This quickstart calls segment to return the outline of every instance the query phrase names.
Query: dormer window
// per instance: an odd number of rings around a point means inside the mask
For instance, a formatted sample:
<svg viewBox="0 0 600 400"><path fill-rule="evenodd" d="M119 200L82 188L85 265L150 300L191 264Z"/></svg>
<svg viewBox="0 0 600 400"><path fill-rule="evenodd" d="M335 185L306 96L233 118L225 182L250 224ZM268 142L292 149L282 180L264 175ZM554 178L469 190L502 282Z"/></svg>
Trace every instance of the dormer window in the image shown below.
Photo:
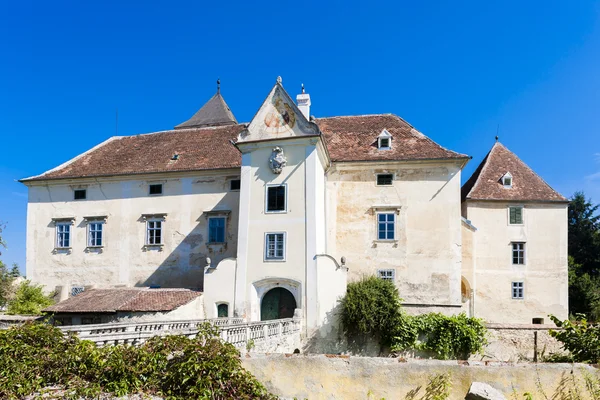
<svg viewBox="0 0 600 400"><path fill-rule="evenodd" d="M513 177L512 176L508 171L501 179L504 188L512 188Z"/></svg>
<svg viewBox="0 0 600 400"><path fill-rule="evenodd" d="M385 129L384 129L378 137L378 149L381 150L389 150L391 149L391 145L392 137L390 133Z"/></svg>

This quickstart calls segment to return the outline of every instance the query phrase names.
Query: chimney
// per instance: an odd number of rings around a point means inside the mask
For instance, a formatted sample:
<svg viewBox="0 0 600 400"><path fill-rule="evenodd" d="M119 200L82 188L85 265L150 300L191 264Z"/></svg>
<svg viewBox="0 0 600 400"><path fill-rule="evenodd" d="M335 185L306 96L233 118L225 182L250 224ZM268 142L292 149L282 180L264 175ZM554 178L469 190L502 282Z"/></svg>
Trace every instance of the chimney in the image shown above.
<svg viewBox="0 0 600 400"><path fill-rule="evenodd" d="M297 95L296 99L299 110L300 110L307 120L310 120L310 108L311 104L310 95L305 93L304 85L302 83L302 93L298 95Z"/></svg>

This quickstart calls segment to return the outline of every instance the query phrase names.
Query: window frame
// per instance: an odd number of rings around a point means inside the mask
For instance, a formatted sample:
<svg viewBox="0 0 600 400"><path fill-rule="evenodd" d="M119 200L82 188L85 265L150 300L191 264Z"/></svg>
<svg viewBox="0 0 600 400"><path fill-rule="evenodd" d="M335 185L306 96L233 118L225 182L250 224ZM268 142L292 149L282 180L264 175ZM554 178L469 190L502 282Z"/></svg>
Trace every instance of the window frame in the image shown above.
<svg viewBox="0 0 600 400"><path fill-rule="evenodd" d="M511 172L508 172L504 174L501 179L501 182L504 188L508 189L512 188L513 184L513 178L512 174L509 173ZM510 179L510 183L506 184L506 179Z"/></svg>
<svg viewBox="0 0 600 400"><path fill-rule="evenodd" d="M525 207L522 205L510 205L507 207L508 211L508 225L515 226L523 226L524 224L524 211ZM512 223L511 220L511 209L517 209L517 208L521 209L521 222L519 223Z"/></svg>
<svg viewBox="0 0 600 400"><path fill-rule="evenodd" d="M153 217L155 218L147 218L145 222L145 246L164 246L164 236L163 232L164 230L164 226L165 218L159 218ZM150 223L155 223L160 221L160 243L150 243L150 230L159 230L156 228L150 228Z"/></svg>
<svg viewBox="0 0 600 400"><path fill-rule="evenodd" d="M73 189L73 200L76 201L80 201L87 200L87 189L85 188L76 188L78 189ZM83 192L83 197L81 198L77 198L76 195L77 192Z"/></svg>
<svg viewBox="0 0 600 400"><path fill-rule="evenodd" d="M288 187L287 183L283 183L279 184L267 184L265 187L265 213L272 214L282 214L287 213L288 207ZM268 209L269 203L269 187L284 187L284 205L283 210L275 210L271 211Z"/></svg>
<svg viewBox="0 0 600 400"><path fill-rule="evenodd" d="M394 184L395 178L395 174L393 173L377 173L376 176L376 186L393 186ZM387 175L391 176L391 183L389 184L380 184L379 181L379 177L382 176L387 176Z"/></svg>
<svg viewBox="0 0 600 400"><path fill-rule="evenodd" d="M377 277L380 279L385 280L389 280L395 283L395 274L396 270L394 269L377 269ZM391 272L391 277L387 276L387 277L382 275L389 273Z"/></svg>
<svg viewBox="0 0 600 400"><path fill-rule="evenodd" d="M286 253L287 233L283 231L278 232L265 232L264 237L264 245L263 258L265 262L286 262ZM269 245L268 239L269 235L282 235L282 244L283 242L282 251L282 257L268 257L268 243ZM274 245L277 246L277 240ZM274 251L277 251L276 247Z"/></svg>
<svg viewBox="0 0 600 400"><path fill-rule="evenodd" d="M522 281L512 281L511 284L511 298L514 300L523 300L525 299L524 292L524 282ZM515 290L517 290L517 296L515 296ZM519 292L520 289L520 296L518 296Z"/></svg>
<svg viewBox="0 0 600 400"><path fill-rule="evenodd" d="M393 242L397 241L397 217L396 219L397 212L393 211L377 211L376 214L375 225L376 223L376 241L387 242ZM386 238L382 239L380 237L379 222L380 224L379 217L381 215L393 215L393 238L391 239L387 238L388 234L387 225L390 222L386 220L384 223L386 224Z"/></svg>
<svg viewBox="0 0 600 400"><path fill-rule="evenodd" d="M230 316L230 311L229 303L227 302L216 302L215 304L216 314L216 318L229 318ZM222 306L226 306L227 308L227 316L223 317L219 317L219 307L221 307Z"/></svg>
<svg viewBox="0 0 600 400"><path fill-rule="evenodd" d="M234 192L239 192L241 189L241 179L239 178L235 179L233 179L229 180L229 191ZM234 181L240 182L239 183L239 187L238 189L234 189L233 190L232 185Z"/></svg>
<svg viewBox="0 0 600 400"><path fill-rule="evenodd" d="M87 235L86 241L87 243L87 248L100 248L104 247L104 241L105 237L104 232L104 226L105 222L102 220L88 220L86 229ZM94 232L100 232L101 234L101 238L100 243L99 245L95 244L91 244L92 234L92 225L96 225L96 224L100 226L101 227L99 231L97 230Z"/></svg>
<svg viewBox="0 0 600 400"><path fill-rule="evenodd" d="M59 221L55 223L55 249L72 249L72 232L71 227L73 223L69 221ZM63 246L59 245L59 234L63 234L64 236L65 232L68 236L68 246ZM66 231L60 232L59 227L67 227ZM64 244L64 237L63 242Z"/></svg>
<svg viewBox="0 0 600 400"><path fill-rule="evenodd" d="M225 216L220 216L214 215L216 216L209 216L207 219L207 226L208 232L207 239L208 237L207 244L223 244L227 242L227 217ZM222 219L223 221L223 241L219 242L220 241L211 241L211 220L215 220L218 219Z"/></svg>
<svg viewBox="0 0 600 400"><path fill-rule="evenodd" d="M148 186L148 195L151 196L162 196L164 193L164 187L163 183L149 183ZM156 186L160 186L160 193L151 193L152 187L158 187Z"/></svg>
<svg viewBox="0 0 600 400"><path fill-rule="evenodd" d="M512 241L511 244L511 261L512 265L526 265L526 242L524 241ZM523 260L520 264L519 262L515 263L515 251L518 252L517 255L517 261L521 259ZM515 249L515 245L522 245L522 249ZM519 256L519 251L523 255Z"/></svg>

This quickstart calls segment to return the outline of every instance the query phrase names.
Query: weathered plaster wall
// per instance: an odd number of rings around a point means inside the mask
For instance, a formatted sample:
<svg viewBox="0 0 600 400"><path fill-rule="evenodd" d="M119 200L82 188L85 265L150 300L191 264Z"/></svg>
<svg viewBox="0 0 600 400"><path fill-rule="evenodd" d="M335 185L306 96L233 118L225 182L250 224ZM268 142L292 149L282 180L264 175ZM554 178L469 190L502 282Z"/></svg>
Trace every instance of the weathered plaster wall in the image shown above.
<svg viewBox="0 0 600 400"><path fill-rule="evenodd" d="M145 176L134 179L130 177L95 179L30 184L28 210L27 249L27 276L35 282L43 284L48 291L60 285L63 290L62 298L66 298L71 286L113 287L118 286L150 286L203 288L203 273L207 255L216 265L221 259L236 256L239 192L229 191L229 180L239 178L239 169L218 173L173 174ZM207 245L208 223L206 210L230 210L227 226L227 243L223 245ZM164 244L160 249L144 247L146 227L141 214L167 213L163 228ZM107 216L104 232L104 247L99 250L87 249L87 229L84 217ZM55 250L55 228L52 218L75 218L71 231L71 251ZM163 196L148 196L149 183L163 183ZM73 187L86 187L87 200L73 201Z"/></svg>
<svg viewBox="0 0 600 400"><path fill-rule="evenodd" d="M460 364L455 361L412 360L406 361L396 358L375 358L319 355L315 356L295 355L269 355L249 354L242 358L243 365L275 394L283 398L316 399L425 399L426 389L431 377L439 374L450 373L452 378L451 400L464 399L471 383L475 381L487 383L499 390L508 398L512 398L514 387L520 399L525 391L538 394L538 381L542 386L548 398L563 398L558 396L565 393L573 379L586 399L582 373L597 374L596 370L592 367L580 364L522 364L516 365L499 363L489 364L472 362Z"/></svg>
<svg viewBox="0 0 600 400"><path fill-rule="evenodd" d="M203 295L206 314L206 318L218 318L217 305L223 303L228 305L229 316L233 316L235 300L235 276L237 264L236 259L230 258L221 261L217 265L213 264L213 268L208 269L205 274L204 281L204 291Z"/></svg>
<svg viewBox="0 0 600 400"><path fill-rule="evenodd" d="M328 204L328 231L330 241L335 241L335 255L346 256L350 270L349 279L354 280L365 274L375 274L378 269L396 269L396 283L404 302L409 304L454 306L460 312L461 249L460 168L459 163L440 162L436 163L396 163L382 164L366 163L336 164L329 172L327 178ZM397 240L391 242L376 240L376 216L373 206L384 207L381 211L397 210ZM395 178L392 186L376 186L377 173L393 173Z"/></svg>
<svg viewBox="0 0 600 400"><path fill-rule="evenodd" d="M475 271L472 284L475 294L474 302L475 316L483 318L488 322L529 324L533 318L544 318L544 322L549 322L548 314L553 314L562 319L568 318L567 219L567 204L525 204L523 212L524 225L508 225L508 203L500 202L475 202L467 201L467 217L477 228L473 242ZM513 265L511 242L526 242L524 265ZM512 281L524 281L524 299L512 299L511 285Z"/></svg>
<svg viewBox="0 0 600 400"><path fill-rule="evenodd" d="M488 327L488 344L485 349L483 355L475 355L470 358L475 360L506 361L514 362L529 361L535 361L534 353L537 351L538 360L543 360L543 358L553 354L565 354L560 342L550 336L549 331L553 326L528 325L490 324ZM537 334L537 348L534 340Z"/></svg>

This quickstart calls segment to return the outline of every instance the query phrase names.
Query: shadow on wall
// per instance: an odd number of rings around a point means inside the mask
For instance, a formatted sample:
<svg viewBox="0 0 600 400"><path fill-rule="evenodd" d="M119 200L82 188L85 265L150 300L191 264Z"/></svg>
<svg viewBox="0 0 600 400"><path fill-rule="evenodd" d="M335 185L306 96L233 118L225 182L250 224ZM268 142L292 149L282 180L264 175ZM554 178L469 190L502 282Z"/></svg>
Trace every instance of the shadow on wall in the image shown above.
<svg viewBox="0 0 600 400"><path fill-rule="evenodd" d="M198 210L196 224L189 234L184 235L172 227L178 223L172 224L168 217L162 234L176 246L151 275L144 279L138 280L135 286L144 286L166 288L189 288L203 291L204 287L204 270L207 265L207 257L211 259L211 265L216 266L222 260L226 258L235 258L237 254L237 232L238 208L229 205L238 203L231 200L231 196L238 196L238 193L227 192L221 201L210 210ZM226 218L225 231L225 243L208 244L208 231L209 217L222 217ZM164 248L143 246L142 251L153 252L163 252Z"/></svg>

